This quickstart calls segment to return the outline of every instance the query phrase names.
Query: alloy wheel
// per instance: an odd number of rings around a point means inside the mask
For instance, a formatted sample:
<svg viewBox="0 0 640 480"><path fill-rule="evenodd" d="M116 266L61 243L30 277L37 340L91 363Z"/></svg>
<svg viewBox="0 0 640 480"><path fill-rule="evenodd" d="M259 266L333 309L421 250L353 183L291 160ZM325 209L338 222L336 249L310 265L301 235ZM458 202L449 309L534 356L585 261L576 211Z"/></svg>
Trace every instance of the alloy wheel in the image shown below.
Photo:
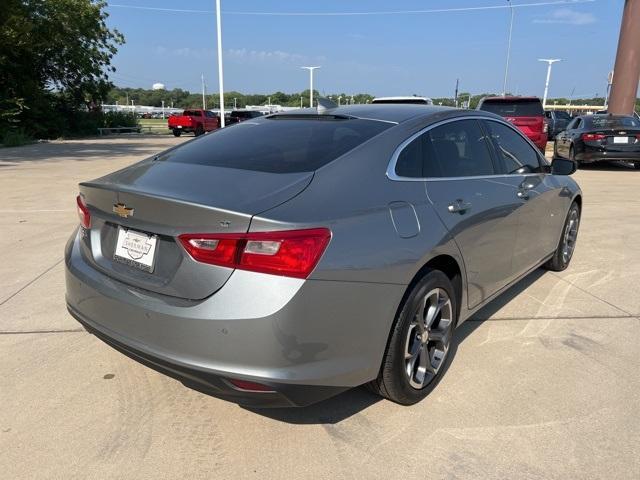
<svg viewBox="0 0 640 480"><path fill-rule="evenodd" d="M421 389L428 385L438 373L443 364L449 349L453 324L453 312L452 303L447 292L441 288L435 288L427 293L418 304L418 308L408 329L405 344L404 354L406 375L411 386L416 389Z"/></svg>
<svg viewBox="0 0 640 480"><path fill-rule="evenodd" d="M575 248L577 237L580 218L577 208L573 208L569 214L565 228L563 239L562 252L562 259L565 264L571 260Z"/></svg>

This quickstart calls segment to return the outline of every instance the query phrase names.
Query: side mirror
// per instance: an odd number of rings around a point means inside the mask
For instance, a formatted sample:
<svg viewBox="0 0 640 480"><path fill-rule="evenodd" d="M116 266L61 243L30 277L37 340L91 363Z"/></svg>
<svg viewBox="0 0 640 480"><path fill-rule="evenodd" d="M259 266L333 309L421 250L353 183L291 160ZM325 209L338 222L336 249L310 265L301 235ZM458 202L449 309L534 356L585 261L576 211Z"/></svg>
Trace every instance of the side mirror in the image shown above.
<svg viewBox="0 0 640 480"><path fill-rule="evenodd" d="M551 173L555 175L572 175L577 169L577 163L571 160L566 159L562 158L553 158L551 166Z"/></svg>

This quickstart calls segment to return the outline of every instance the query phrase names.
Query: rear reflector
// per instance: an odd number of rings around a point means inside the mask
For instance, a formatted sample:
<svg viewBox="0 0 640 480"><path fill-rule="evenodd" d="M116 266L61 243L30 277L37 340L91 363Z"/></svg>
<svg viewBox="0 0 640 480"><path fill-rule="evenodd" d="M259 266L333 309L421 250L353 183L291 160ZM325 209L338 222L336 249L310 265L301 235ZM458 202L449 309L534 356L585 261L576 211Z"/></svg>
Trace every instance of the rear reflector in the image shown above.
<svg viewBox="0 0 640 480"><path fill-rule="evenodd" d="M598 133L586 133L582 135L582 140L585 141L600 141L605 139L606 135Z"/></svg>
<svg viewBox="0 0 640 480"><path fill-rule="evenodd" d="M77 205L77 212L79 219L80 223L85 229L89 229L91 225L91 217L85 201L83 195L78 195L76 199Z"/></svg>
<svg viewBox="0 0 640 480"><path fill-rule="evenodd" d="M266 385L248 381L236 379L228 379L229 383L231 383L236 389L249 392L274 392L273 388Z"/></svg>
<svg viewBox="0 0 640 480"><path fill-rule="evenodd" d="M297 278L307 278L315 267L326 248L331 237L331 231L325 228L316 229L250 233L244 234L183 234L178 237L184 248L196 261L226 267Z"/></svg>

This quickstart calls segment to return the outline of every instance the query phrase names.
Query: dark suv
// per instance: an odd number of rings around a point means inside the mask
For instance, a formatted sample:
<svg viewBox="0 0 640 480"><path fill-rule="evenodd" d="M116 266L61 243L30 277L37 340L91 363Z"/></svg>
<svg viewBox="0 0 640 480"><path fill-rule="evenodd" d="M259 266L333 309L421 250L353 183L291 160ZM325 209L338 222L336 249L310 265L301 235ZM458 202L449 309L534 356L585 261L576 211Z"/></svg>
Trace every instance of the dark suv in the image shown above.
<svg viewBox="0 0 640 480"><path fill-rule="evenodd" d="M497 96L495 97L485 97L481 99L477 109L494 113L503 117L519 129L544 153L547 141L547 125L541 100L537 97L505 96Z"/></svg>
<svg viewBox="0 0 640 480"><path fill-rule="evenodd" d="M548 126L548 136L549 140L553 140L557 134L565 130L572 118L567 112L561 111L547 110L545 112L545 116Z"/></svg>
<svg viewBox="0 0 640 480"><path fill-rule="evenodd" d="M249 110L235 110L231 112L231 113L228 119L228 124L233 124L237 123L254 118L259 117L263 115L263 113L259 111Z"/></svg>

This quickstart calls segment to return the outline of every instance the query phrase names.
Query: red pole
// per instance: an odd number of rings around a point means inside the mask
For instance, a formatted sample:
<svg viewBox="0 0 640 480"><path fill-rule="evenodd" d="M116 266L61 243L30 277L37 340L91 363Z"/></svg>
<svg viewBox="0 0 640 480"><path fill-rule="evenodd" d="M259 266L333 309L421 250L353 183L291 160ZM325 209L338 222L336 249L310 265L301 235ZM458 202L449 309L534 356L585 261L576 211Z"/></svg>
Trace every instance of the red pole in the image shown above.
<svg viewBox="0 0 640 480"><path fill-rule="evenodd" d="M616 59L612 86L608 109L609 114L629 115L634 112L640 75L640 0L625 0Z"/></svg>

